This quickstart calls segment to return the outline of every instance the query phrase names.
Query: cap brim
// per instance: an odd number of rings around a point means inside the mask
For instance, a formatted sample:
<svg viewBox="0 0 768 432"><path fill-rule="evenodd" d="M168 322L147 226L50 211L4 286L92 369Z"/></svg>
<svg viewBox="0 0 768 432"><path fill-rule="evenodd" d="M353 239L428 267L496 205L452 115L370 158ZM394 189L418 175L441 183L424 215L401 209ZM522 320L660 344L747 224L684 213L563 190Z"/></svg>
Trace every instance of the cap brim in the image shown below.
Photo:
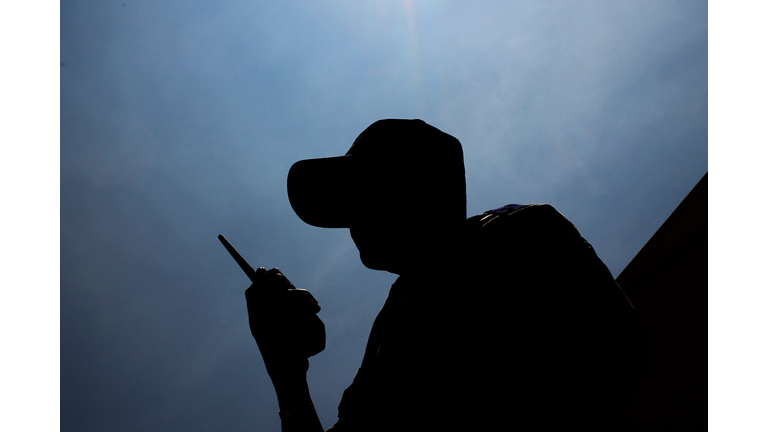
<svg viewBox="0 0 768 432"><path fill-rule="evenodd" d="M301 220L313 226L327 228L348 228L352 219L355 182L353 159L351 155L333 157L302 160L295 163L290 169L287 181L288 197L292 207Z"/></svg>

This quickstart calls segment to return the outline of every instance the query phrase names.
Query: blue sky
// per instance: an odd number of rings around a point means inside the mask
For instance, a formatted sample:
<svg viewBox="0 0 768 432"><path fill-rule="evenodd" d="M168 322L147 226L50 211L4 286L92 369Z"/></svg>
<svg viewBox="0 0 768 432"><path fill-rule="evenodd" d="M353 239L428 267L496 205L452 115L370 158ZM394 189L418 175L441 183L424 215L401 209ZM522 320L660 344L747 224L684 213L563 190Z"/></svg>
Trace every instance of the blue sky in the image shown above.
<svg viewBox="0 0 768 432"><path fill-rule="evenodd" d="M314 228L302 223L289 207L284 183L290 164L300 159L343 154L364 128L380 118L420 118L461 140L464 147L469 215L510 203L550 203L571 219L616 277L708 169L708 3L683 1L416 2L402 1L321 2L65 1L61 3L60 40L61 430L163 431L278 430L277 401L248 328L243 292L249 283L215 237L222 232L254 266L280 267L298 287L309 289L320 302L328 334L328 348L312 360L309 377L315 403L326 428L333 423L339 398L359 367L368 330L395 276L363 268L347 231Z"/></svg>

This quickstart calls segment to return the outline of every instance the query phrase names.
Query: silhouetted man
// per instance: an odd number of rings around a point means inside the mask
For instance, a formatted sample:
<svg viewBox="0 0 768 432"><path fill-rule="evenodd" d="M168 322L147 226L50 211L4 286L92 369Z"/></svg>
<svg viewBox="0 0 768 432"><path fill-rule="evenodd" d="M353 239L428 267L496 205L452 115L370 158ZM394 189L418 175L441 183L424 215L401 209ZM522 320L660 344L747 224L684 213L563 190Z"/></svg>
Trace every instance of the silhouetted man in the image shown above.
<svg viewBox="0 0 768 432"><path fill-rule="evenodd" d="M419 120L380 120L364 130L344 156L298 161L288 175L288 194L295 212L305 223L324 228L348 228L365 267L400 275L373 325L361 367L341 401L335 431L533 429L630 430L629 397L644 369L646 350L643 330L630 304L602 262L572 224L549 205L510 205L467 219L462 148L458 140ZM305 381L309 357L325 348L324 326L315 314L320 308L309 292L295 289L277 269L258 269L256 281L246 292L251 327L278 395L283 430L322 431Z"/></svg>

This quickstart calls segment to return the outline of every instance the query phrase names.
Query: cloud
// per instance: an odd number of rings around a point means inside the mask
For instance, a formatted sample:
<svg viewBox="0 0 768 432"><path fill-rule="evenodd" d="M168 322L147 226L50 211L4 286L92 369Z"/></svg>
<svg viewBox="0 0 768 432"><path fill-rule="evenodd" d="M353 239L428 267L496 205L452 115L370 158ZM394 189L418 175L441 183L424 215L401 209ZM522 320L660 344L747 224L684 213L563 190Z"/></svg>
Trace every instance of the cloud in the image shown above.
<svg viewBox="0 0 768 432"><path fill-rule="evenodd" d="M282 268L298 287L310 289L320 301L329 336L327 350L313 359L310 381L324 425L332 425L339 397L358 367L370 326L395 277L363 268L346 230L323 230L304 225L291 210L285 191L285 177L291 164L300 159L343 154L362 130L378 118L421 118L460 139L465 149L470 214L511 203L550 202L574 222L616 276L707 170L707 3L673 2L453 2L256 3L138 2L64 3L61 9L61 144L61 374L62 430L236 430L277 428L276 399L249 334L242 292L249 283L215 238L223 232L252 264Z"/></svg>

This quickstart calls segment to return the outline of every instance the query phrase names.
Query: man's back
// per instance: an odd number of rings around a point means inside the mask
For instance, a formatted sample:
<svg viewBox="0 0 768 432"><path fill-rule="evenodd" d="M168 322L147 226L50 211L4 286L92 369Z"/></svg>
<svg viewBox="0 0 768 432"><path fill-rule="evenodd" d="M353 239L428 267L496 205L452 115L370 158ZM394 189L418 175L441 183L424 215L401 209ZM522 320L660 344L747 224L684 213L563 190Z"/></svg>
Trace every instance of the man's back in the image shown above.
<svg viewBox="0 0 768 432"><path fill-rule="evenodd" d="M466 254L442 272L403 276L394 284L388 300L374 325L361 369L340 405L340 427L346 421L352 430L392 430L456 429L496 427L500 424L542 428L588 426L592 429L617 430L630 429L628 397L643 367L643 333L633 309L601 261L571 223L550 206L509 206L468 219Z"/></svg>

